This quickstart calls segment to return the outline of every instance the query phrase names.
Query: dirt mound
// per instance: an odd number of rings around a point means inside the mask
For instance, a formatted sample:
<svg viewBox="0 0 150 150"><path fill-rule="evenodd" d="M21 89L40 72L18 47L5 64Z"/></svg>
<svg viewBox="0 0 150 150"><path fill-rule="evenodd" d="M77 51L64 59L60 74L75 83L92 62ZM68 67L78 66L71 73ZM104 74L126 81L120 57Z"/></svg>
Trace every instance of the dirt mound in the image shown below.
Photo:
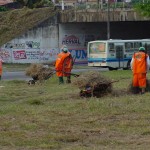
<svg viewBox="0 0 150 150"><path fill-rule="evenodd" d="M102 75L97 71L93 71L89 72L83 73L77 78L76 77L72 83L80 89L80 96L87 97L95 96L96 97L100 97L107 94L107 93L111 93L112 91L112 83L116 82L117 81L113 81L107 78Z"/></svg>
<svg viewBox="0 0 150 150"><path fill-rule="evenodd" d="M26 75L31 77L35 80L39 80L40 81L45 80L49 78L54 74L54 70L53 69L48 67L41 64L31 64L26 70Z"/></svg>

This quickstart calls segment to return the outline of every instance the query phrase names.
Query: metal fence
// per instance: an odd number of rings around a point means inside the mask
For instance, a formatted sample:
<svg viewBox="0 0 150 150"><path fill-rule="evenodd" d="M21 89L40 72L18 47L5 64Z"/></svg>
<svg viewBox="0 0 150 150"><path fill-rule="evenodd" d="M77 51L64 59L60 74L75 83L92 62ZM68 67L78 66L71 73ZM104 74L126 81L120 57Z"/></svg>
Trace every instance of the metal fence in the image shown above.
<svg viewBox="0 0 150 150"><path fill-rule="evenodd" d="M99 0L96 2L85 2L87 1L82 2L82 1L74 3L69 7L66 6L68 5L65 5L67 9L74 9L78 10L91 9L99 10L100 9L107 9L108 5L108 0L104 1ZM112 0L111 1L109 0L109 7L112 9L116 9L120 8L121 9L130 9L134 8L135 5L139 3L147 3L149 2L150 4L150 0L131 0L133 1L127 0L123 0L125 1L120 0L119 2L116 2ZM60 6L61 8L61 3Z"/></svg>

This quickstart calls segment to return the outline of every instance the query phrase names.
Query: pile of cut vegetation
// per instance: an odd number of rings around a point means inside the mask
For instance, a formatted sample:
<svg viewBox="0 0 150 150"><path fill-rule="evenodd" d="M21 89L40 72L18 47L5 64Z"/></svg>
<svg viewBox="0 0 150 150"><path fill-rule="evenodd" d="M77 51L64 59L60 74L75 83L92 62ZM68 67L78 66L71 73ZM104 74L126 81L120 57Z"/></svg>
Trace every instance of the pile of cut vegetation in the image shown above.
<svg viewBox="0 0 150 150"><path fill-rule="evenodd" d="M131 82L128 87L127 91L129 92L127 93L135 94L139 94L141 91L141 89L137 87L133 87L133 86L132 82ZM146 84L146 90L144 91L149 92L150 92L150 80L147 79Z"/></svg>
<svg viewBox="0 0 150 150"><path fill-rule="evenodd" d="M43 8L36 8L32 9L26 8L20 9L16 9L4 12L0 12L0 46L1 46L11 40L23 34L30 29L37 26L41 23L49 18L54 16L56 13L53 8L47 7Z"/></svg>
<svg viewBox="0 0 150 150"><path fill-rule="evenodd" d="M107 78L100 74L100 72L96 71L90 71L92 72L88 72L82 73L77 79L76 77L72 83L80 89L80 96L83 97L92 97L90 96L100 97L112 92L112 83L116 82L117 81L113 81Z"/></svg>
<svg viewBox="0 0 150 150"><path fill-rule="evenodd" d="M26 70L26 75L32 77L34 81L39 80L40 81L45 80L49 78L54 74L54 70L53 69L48 67L41 64L31 64Z"/></svg>

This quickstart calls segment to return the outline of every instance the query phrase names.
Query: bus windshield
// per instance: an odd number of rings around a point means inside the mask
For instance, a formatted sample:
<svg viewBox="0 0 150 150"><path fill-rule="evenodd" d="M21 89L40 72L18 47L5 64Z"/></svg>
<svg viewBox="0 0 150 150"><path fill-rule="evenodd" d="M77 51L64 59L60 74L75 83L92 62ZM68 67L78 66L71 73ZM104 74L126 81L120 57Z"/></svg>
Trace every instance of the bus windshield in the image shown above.
<svg viewBox="0 0 150 150"><path fill-rule="evenodd" d="M89 46L89 53L92 54L98 54L102 52L105 52L106 50L106 43L102 42L93 42L95 43L90 43Z"/></svg>

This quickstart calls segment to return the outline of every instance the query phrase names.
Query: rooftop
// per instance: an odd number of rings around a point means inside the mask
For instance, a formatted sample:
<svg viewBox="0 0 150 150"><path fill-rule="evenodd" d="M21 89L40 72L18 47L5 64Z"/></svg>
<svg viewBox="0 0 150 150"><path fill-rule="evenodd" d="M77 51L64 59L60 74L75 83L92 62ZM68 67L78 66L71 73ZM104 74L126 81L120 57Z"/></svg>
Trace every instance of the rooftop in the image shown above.
<svg viewBox="0 0 150 150"><path fill-rule="evenodd" d="M0 0L0 5L3 5L13 2L13 0Z"/></svg>

